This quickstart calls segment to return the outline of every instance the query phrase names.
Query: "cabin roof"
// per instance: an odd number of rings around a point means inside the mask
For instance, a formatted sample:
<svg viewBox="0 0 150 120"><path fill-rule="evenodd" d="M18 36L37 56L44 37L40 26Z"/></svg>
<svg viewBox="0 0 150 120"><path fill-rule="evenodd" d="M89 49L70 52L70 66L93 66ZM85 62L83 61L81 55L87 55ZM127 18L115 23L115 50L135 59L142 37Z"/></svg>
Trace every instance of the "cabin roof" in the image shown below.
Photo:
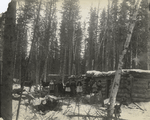
<svg viewBox="0 0 150 120"><path fill-rule="evenodd" d="M48 74L48 76L53 77L60 77L62 75L58 74ZM65 76L67 76L66 74Z"/></svg>
<svg viewBox="0 0 150 120"><path fill-rule="evenodd" d="M107 76L111 76L115 75L116 71L101 72L100 71L92 70L91 70L89 71L87 71L86 74L88 77L98 77ZM136 69L122 69L122 75L129 74L133 74L131 75L136 74L141 74L142 76L142 74L146 75L144 74L150 75L150 70L146 70Z"/></svg>

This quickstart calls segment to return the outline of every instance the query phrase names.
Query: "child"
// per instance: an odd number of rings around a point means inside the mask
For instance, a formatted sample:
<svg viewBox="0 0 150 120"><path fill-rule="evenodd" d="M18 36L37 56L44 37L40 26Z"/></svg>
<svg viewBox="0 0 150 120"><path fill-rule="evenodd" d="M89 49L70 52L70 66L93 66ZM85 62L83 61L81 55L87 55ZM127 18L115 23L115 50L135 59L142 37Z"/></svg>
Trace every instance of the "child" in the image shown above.
<svg viewBox="0 0 150 120"><path fill-rule="evenodd" d="M92 86L92 91L94 94L97 93L98 88L97 85L96 80Z"/></svg>
<svg viewBox="0 0 150 120"><path fill-rule="evenodd" d="M54 93L54 86L55 88L53 80L50 80L49 86L50 88L50 93Z"/></svg>
<svg viewBox="0 0 150 120"><path fill-rule="evenodd" d="M70 82L69 80L66 84L65 90L66 96L70 97L71 88L70 87Z"/></svg>
<svg viewBox="0 0 150 120"><path fill-rule="evenodd" d="M82 83L83 82L79 81L77 83L77 90L76 88L77 94L81 95L81 94L83 91L82 87Z"/></svg>

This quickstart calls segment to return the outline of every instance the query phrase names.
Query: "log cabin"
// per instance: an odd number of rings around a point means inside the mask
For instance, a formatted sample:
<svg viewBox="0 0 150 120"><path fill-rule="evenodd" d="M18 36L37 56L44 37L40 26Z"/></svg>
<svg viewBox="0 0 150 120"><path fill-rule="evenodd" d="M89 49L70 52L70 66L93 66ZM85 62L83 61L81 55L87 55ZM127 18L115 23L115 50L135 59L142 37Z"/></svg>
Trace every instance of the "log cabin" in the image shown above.
<svg viewBox="0 0 150 120"><path fill-rule="evenodd" d="M117 101L119 101L123 98L125 98L133 102L143 102L150 101L150 70L132 69L123 69L122 71L120 83L119 89L117 95ZM95 81L93 80L99 81L97 80L101 80L102 86L102 91L103 97L104 99L109 98L109 97L111 86L113 82L115 75L115 71L102 72L98 71L93 71L87 71L86 74L86 79L84 79L84 92L89 91L86 89L88 89L86 85L87 85L90 80Z"/></svg>

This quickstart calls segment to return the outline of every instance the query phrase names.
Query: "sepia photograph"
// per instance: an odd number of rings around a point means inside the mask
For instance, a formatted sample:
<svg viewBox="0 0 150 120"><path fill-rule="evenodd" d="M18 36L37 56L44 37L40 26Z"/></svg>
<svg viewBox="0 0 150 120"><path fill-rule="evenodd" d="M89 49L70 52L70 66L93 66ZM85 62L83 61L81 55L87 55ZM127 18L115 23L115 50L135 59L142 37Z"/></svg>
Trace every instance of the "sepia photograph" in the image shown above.
<svg viewBox="0 0 150 120"><path fill-rule="evenodd" d="M0 2L0 120L150 120L150 0L4 0Z"/></svg>

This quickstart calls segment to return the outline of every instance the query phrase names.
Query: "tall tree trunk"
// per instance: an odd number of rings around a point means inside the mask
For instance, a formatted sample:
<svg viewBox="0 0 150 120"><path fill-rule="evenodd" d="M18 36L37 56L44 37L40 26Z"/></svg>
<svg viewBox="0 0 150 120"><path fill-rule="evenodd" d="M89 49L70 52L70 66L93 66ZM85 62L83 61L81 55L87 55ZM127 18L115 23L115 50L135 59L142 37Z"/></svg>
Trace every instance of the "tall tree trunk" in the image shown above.
<svg viewBox="0 0 150 120"><path fill-rule="evenodd" d="M39 62L38 57L39 59L38 55L39 57L39 51L38 46L39 48L38 39L38 33L37 33L39 29L39 26L38 29L34 32L36 32L35 35L36 33L36 38L34 39L37 39L36 44L36 72L35 70L36 78L36 85L40 84L39 83L39 68L40 70L39 66ZM40 0L39 6L38 10L37 17L36 25L38 26L38 23L40 14L41 6L42 2L41 4L42 1Z"/></svg>
<svg viewBox="0 0 150 120"><path fill-rule="evenodd" d="M40 0L39 7L38 6L37 16L35 22L34 30L33 37L31 45L31 47L29 55L29 64L27 65L31 64L30 61L31 63L31 58L33 55L33 53L34 47L38 47L36 45L37 40L35 39L39 39L37 38L38 36L39 25L38 27L40 14L41 4L42 0ZM34 72L36 76L38 76L40 76L36 74L38 74L38 71L34 70L36 71ZM36 82L36 86L38 81L38 80L34 81ZM39 65L35 66L37 67ZM37 50L36 53L37 55ZM27 68L29 67L28 65ZM39 68L37 68L35 68L37 69ZM32 64L33 64L33 63L32 62Z"/></svg>
<svg viewBox="0 0 150 120"><path fill-rule="evenodd" d="M47 68L48 58L48 54L45 60L44 69L43 75L44 73L44 82L46 82L47 74Z"/></svg>
<svg viewBox="0 0 150 120"><path fill-rule="evenodd" d="M46 46L46 57L45 61L43 75L44 73L44 80L46 83L47 76L48 66L47 68L48 64L48 60L50 51L49 46L50 48L50 41L49 43L50 37L51 32L50 34L51 24L52 19L51 21L52 17L52 4L53 4L51 1L50 6L50 11L45 14L48 16L48 21L50 21L46 24L48 24L48 27L45 32L46 32L45 36ZM51 64L50 64L52 60L51 60L49 64L50 66L48 67L51 67Z"/></svg>
<svg viewBox="0 0 150 120"><path fill-rule="evenodd" d="M39 45L37 40L36 51L36 85L40 84L39 83L39 77L40 68L39 65L40 67L39 63L40 65L39 58L39 51L38 47Z"/></svg>
<svg viewBox="0 0 150 120"><path fill-rule="evenodd" d="M66 45L64 49L65 49L64 52L65 52L64 55L63 65L63 69L62 73L63 71L62 78L62 84L64 85L65 80L64 82L65 78L66 70L66 60L67 52Z"/></svg>
<svg viewBox="0 0 150 120"><path fill-rule="evenodd" d="M98 5L97 14L96 18L97 16L96 21L96 34L95 47L95 59L94 63L95 61L94 65L94 69L97 70L99 65L98 66L99 61L98 63L99 54L99 50L98 52L99 48L98 42L99 38L99 34L98 30L99 22L99 2Z"/></svg>
<svg viewBox="0 0 150 120"><path fill-rule="evenodd" d="M131 44L130 49L130 69L134 68L133 67L132 60L133 62L133 53L132 49L133 49Z"/></svg>
<svg viewBox="0 0 150 120"><path fill-rule="evenodd" d="M135 25L136 19L138 12L139 5L141 2L141 0L139 0L136 2L135 3L133 7L135 8L135 12L134 12L131 20L132 20L129 25L128 27L128 31L126 40L124 46L124 50L122 51L122 55L120 55L118 66L118 68L115 74L115 77L112 85L110 97L110 105L108 111L108 120L112 120L112 117L114 112L114 108L116 100L116 97L118 92L120 81L122 69L123 63L123 59L127 51L128 47L130 43L131 38L133 30Z"/></svg>
<svg viewBox="0 0 150 120"><path fill-rule="evenodd" d="M69 44L68 48L69 46L69 66L68 71L69 69L68 74L71 75L72 73L72 57L73 53L72 50L73 52L72 47L73 47L72 42L72 38L71 34L69 34L70 38L69 41L70 39L68 46Z"/></svg>
<svg viewBox="0 0 150 120"><path fill-rule="evenodd" d="M150 0L148 0L148 5L147 9L148 17L148 34L147 47L147 69L150 70Z"/></svg>
<svg viewBox="0 0 150 120"><path fill-rule="evenodd" d="M0 19L0 30L1 28L0 35L0 107L1 105L1 98L2 100L1 93L2 79L2 69L3 55L3 43L4 39L3 41L4 37L3 39L4 25L4 15L3 13ZM1 108L0 110L0 118L1 116Z"/></svg>
<svg viewBox="0 0 150 120"><path fill-rule="evenodd" d="M102 71L106 70L105 69L105 42L103 43L102 56Z"/></svg>
<svg viewBox="0 0 150 120"><path fill-rule="evenodd" d="M110 34L111 36L110 31L111 28L109 27L110 25L110 0L108 0L108 13L107 24L108 28L107 33L106 46L105 44L106 48L106 49L105 53L106 51L105 55L106 53L105 60L105 71L108 71L109 69L109 60L110 50L110 46L109 48L110 44Z"/></svg>
<svg viewBox="0 0 150 120"><path fill-rule="evenodd" d="M116 42L114 38L113 43L113 66L112 70L115 70L115 66L116 62L115 57L116 59L115 55L116 57L115 47L116 49Z"/></svg>
<svg viewBox="0 0 150 120"><path fill-rule="evenodd" d="M76 44L74 37L75 39L75 28L74 26L73 33L73 38L72 42L73 46L73 59L72 70L72 74L75 75L77 71L76 70L77 66L76 68L75 60L77 51L77 42ZM78 60L77 62L79 62Z"/></svg>
<svg viewBox="0 0 150 120"><path fill-rule="evenodd" d="M13 75L12 77L13 69L13 57L14 49L13 51L14 32L15 21L16 13L16 3L17 2L13 1L11 3L10 1L6 14L5 26L4 35L4 42L3 59L3 71L2 88L2 107L1 105L2 115L3 119L8 120L12 120L12 83Z"/></svg>

